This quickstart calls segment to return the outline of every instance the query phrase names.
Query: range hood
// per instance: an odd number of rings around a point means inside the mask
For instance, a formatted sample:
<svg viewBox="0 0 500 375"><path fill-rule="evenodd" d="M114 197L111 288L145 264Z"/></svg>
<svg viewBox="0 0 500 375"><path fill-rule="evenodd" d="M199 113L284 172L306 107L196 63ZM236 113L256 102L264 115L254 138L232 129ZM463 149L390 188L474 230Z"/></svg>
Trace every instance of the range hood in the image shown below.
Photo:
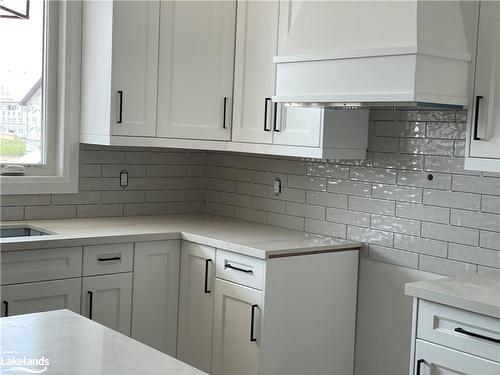
<svg viewBox="0 0 500 375"><path fill-rule="evenodd" d="M276 91L272 101L287 103L292 105L356 107L373 106L422 106L427 107L452 106L465 107L468 103L468 76L477 10L477 2L440 1L312 1L282 0L280 4L278 55L273 58L276 68Z"/></svg>

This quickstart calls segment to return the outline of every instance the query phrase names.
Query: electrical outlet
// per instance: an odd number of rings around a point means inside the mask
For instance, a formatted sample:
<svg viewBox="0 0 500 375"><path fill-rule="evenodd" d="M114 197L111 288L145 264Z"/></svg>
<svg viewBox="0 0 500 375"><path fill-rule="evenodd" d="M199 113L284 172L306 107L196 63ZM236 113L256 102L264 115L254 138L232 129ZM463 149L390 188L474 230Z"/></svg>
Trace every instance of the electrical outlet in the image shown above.
<svg viewBox="0 0 500 375"><path fill-rule="evenodd" d="M273 191L275 195L277 195L281 194L282 190L281 181L279 177L276 177L275 181L274 179Z"/></svg>
<svg viewBox="0 0 500 375"><path fill-rule="evenodd" d="M120 173L120 185L121 187L125 187L128 186L128 172L126 170L122 170Z"/></svg>

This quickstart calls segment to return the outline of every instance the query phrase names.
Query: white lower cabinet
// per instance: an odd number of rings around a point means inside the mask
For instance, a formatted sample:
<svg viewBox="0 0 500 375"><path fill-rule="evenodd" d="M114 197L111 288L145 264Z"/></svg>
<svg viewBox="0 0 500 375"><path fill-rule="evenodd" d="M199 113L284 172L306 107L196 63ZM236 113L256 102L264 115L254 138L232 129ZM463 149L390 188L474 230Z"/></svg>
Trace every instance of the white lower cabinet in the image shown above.
<svg viewBox="0 0 500 375"><path fill-rule="evenodd" d="M82 283L82 315L126 335L130 335L131 315L132 289L132 273L124 273L122 274L104 275L89 277L84 277Z"/></svg>
<svg viewBox="0 0 500 375"><path fill-rule="evenodd" d="M44 249L12 252L0 259L1 270L11 273L3 281L12 285L1 285L2 316L67 308L183 361L208 373L216 375L233 375L318 374L341 375L353 373L358 260L358 249L305 255L283 254L267 259L257 258L184 240L176 239L94 245L86 245L82 248ZM15 261L26 266L19 267L20 276L8 269ZM44 254L50 262L44 269L37 266L43 264ZM74 277L59 278L70 274Z"/></svg>
<svg viewBox="0 0 500 375"><path fill-rule="evenodd" d="M216 278L215 287L214 329L213 340L213 374L221 375L244 374L254 375L260 373L260 366L261 336L260 331L263 308L263 295L261 291L222 280Z"/></svg>
<svg viewBox="0 0 500 375"><path fill-rule="evenodd" d="M500 350L499 346L500 334L500 320L494 317L481 314L421 299L415 298L414 303L412 345L413 350L411 356L410 375L500 375Z"/></svg>
<svg viewBox="0 0 500 375"><path fill-rule="evenodd" d="M2 317L23 314L61 309L68 309L80 314L81 278L74 278L74 279L18 284L2 286L1 290L2 304Z"/></svg>
<svg viewBox="0 0 500 375"><path fill-rule="evenodd" d="M177 321L179 280L180 241L176 240L162 241L140 242L135 244L134 275L132 317L132 330L131 337L172 356L176 356Z"/></svg>
<svg viewBox="0 0 500 375"><path fill-rule="evenodd" d="M416 354L415 375L496 375L500 374L500 363L492 361L479 357L471 355L455 350L421 340L417 340L416 345Z"/></svg>
<svg viewBox="0 0 500 375"><path fill-rule="evenodd" d="M178 332L177 358L205 372L211 372L212 340L213 316L215 281L215 264L216 248L185 241L182 243L180 285Z"/></svg>

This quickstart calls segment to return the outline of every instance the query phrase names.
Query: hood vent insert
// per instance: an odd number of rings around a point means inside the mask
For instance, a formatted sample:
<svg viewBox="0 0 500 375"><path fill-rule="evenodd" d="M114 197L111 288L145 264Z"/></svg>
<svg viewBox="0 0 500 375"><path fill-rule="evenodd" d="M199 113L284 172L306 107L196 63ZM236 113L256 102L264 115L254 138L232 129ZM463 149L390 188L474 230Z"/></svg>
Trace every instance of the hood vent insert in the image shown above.
<svg viewBox="0 0 500 375"><path fill-rule="evenodd" d="M461 107L468 105L467 81L477 7L474 2L442 1L406 1L402 2L334 1L330 2L289 0L280 2L278 54L274 59L276 66L276 92L272 101L312 106L336 106L340 103L355 103L365 107L374 106L413 106L417 103L425 103L428 108L434 105L449 105Z"/></svg>

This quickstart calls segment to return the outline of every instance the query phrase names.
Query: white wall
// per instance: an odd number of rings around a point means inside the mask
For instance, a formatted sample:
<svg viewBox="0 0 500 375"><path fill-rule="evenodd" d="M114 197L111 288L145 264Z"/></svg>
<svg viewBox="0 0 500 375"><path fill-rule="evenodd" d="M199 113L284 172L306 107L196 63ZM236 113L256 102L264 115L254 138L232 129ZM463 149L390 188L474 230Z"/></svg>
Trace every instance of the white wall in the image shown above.
<svg viewBox="0 0 500 375"><path fill-rule="evenodd" d="M404 295L404 283L444 277L426 272L370 260L362 258L360 259L358 292L355 367L355 375L403 375L408 374L410 355L412 304L412 298Z"/></svg>

